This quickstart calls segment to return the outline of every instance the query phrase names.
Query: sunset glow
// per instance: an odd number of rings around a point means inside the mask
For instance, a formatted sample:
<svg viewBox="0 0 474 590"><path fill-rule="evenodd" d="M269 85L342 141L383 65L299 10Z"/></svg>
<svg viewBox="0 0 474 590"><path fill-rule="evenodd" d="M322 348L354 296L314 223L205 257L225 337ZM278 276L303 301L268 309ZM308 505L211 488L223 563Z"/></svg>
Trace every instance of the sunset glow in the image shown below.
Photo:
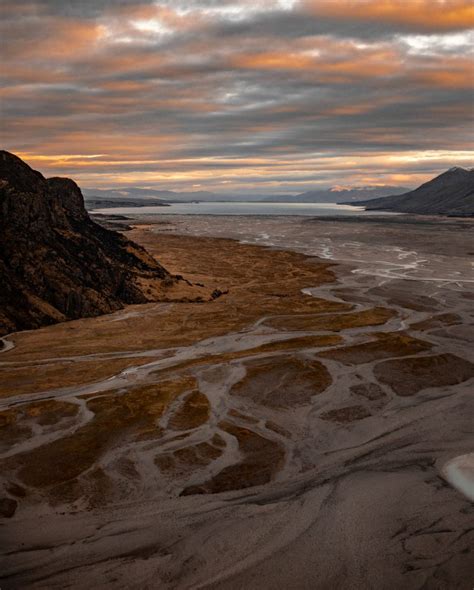
<svg viewBox="0 0 474 590"><path fill-rule="evenodd" d="M84 187L147 186L175 190L192 190L193 184L207 190L258 192L295 192L312 187L368 183L415 185L453 165L472 166L472 83L474 72L472 53L474 10L471 1L385 0L220 1L159 1L131 0L64 3L57 0L33 0L27 3L2 3L2 64L3 84L0 93L4 147L16 153L45 174L72 176Z"/></svg>

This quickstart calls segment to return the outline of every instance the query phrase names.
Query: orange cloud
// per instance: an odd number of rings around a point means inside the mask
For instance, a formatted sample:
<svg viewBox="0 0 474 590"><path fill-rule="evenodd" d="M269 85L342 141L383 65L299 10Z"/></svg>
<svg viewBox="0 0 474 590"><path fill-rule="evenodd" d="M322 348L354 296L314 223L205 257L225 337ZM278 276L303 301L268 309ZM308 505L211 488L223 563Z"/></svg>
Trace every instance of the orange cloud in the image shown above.
<svg viewBox="0 0 474 590"><path fill-rule="evenodd" d="M413 73L412 78L416 81L431 86L456 89L468 88L472 88L474 76L474 64L472 60L465 58L454 57L456 58L448 58L436 61L428 68L423 68Z"/></svg>
<svg viewBox="0 0 474 590"><path fill-rule="evenodd" d="M92 21L84 21L65 18L57 18L47 17L42 20L42 27L37 27L34 20L28 20L24 23L14 23L2 26L2 55L4 63L13 60L20 61L28 66L46 61L50 63L66 62L79 59L84 56L93 54L104 35L105 30L103 26Z"/></svg>
<svg viewBox="0 0 474 590"><path fill-rule="evenodd" d="M18 81L22 84L48 84L63 83L71 80L70 75L63 71L53 71L50 69L43 68L30 64L8 63L2 62L0 70L4 81L15 85L8 88L12 89L17 88Z"/></svg>
<svg viewBox="0 0 474 590"><path fill-rule="evenodd" d="M247 54L241 55L231 59L231 64L235 67L246 69L290 70L309 69L315 67L315 61L310 57L305 55L288 53L269 52L267 53Z"/></svg>
<svg viewBox="0 0 474 590"><path fill-rule="evenodd" d="M371 51L358 53L355 52L353 56L329 63L322 62L318 64L318 70L324 73L347 76L355 78L374 78L386 76L391 76L401 72L403 65L399 56L395 51Z"/></svg>
<svg viewBox="0 0 474 590"><path fill-rule="evenodd" d="M353 185L382 184L399 184L416 186L442 170L454 164L470 165L473 156L467 152L443 151L383 152L375 154L353 153L350 158L344 155L315 156L294 159L288 158L288 146L281 146L272 152L271 157L230 159L215 157L211 158L155 159L131 159L129 153L122 159L96 154L74 154L39 156L32 152L19 152L20 156L47 175L62 174L72 174L82 186L152 185L163 188L188 189L192 183L213 190L220 190L219 185L226 184L227 191L248 188L248 181L256 181L261 188L276 189L291 176L294 187L313 187L325 182L309 176L316 170L330 171L333 175L335 184ZM421 174L418 169L420 164L425 164L426 172ZM140 169L141 165L149 167Z"/></svg>
<svg viewBox="0 0 474 590"><path fill-rule="evenodd" d="M351 52L348 47L339 48L341 52L332 54L328 53L320 56L314 57L304 52L286 52L247 53L239 55L230 59L230 63L233 67L245 69L268 70L292 70L315 74L320 80L338 83L344 83L350 79L379 77L398 74L403 66L401 58L395 50L379 49L359 50L352 45Z"/></svg>
<svg viewBox="0 0 474 590"><path fill-rule="evenodd" d="M94 49L95 44L100 40L104 33L103 27L97 24L71 20L66 22L58 22L51 32L50 36L41 43L40 46L35 48L35 53L38 52L47 57L53 59L76 58L79 53L87 53Z"/></svg>
<svg viewBox="0 0 474 590"><path fill-rule="evenodd" d="M350 20L389 23L419 28L423 30L435 29L440 31L457 30L465 30L474 27L474 5L471 0L333 0L304 0L304 6L310 11L318 15Z"/></svg>
<svg viewBox="0 0 474 590"><path fill-rule="evenodd" d="M472 88L472 83L467 80L465 73L458 71L459 72L449 71L432 71L428 72L420 72L414 77L416 80L431 86L451 88Z"/></svg>

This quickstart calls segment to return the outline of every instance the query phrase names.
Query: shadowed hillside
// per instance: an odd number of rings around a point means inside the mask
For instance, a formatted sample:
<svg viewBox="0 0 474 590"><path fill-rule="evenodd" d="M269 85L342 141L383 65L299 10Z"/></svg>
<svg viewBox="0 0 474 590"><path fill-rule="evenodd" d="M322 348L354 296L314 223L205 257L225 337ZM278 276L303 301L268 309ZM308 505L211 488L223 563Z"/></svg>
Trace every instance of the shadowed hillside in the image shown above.
<svg viewBox="0 0 474 590"><path fill-rule="evenodd" d="M366 201L362 201L350 204L365 206L367 210L380 210L431 215L474 216L474 170L468 170L458 167L454 167L414 190L401 195L392 196Z"/></svg>
<svg viewBox="0 0 474 590"><path fill-rule="evenodd" d="M121 309L124 304L141 303L160 300L202 300L209 297L207 291L171 274L141 247L125 238L122 234L105 229L91 220L85 210L82 193L76 183L66 178L45 178L12 153L0 151L0 334L36 327L65 320L99 315Z"/></svg>

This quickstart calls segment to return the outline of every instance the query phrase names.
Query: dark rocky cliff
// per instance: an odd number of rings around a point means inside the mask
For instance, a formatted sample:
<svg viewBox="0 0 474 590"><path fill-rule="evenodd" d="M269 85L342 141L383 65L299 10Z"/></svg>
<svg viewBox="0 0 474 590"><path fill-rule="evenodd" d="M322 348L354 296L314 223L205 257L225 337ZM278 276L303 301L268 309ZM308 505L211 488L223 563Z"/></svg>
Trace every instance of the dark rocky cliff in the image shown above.
<svg viewBox="0 0 474 590"><path fill-rule="evenodd" d="M192 299L203 300L199 287L193 289L187 281L171 275L143 248L127 239L121 234L106 229L92 221L85 210L81 191L74 181L63 178L45 178L15 155L0 150L0 335L14 331L33 328L60 321L98 315L117 310L128 304L160 300Z"/></svg>

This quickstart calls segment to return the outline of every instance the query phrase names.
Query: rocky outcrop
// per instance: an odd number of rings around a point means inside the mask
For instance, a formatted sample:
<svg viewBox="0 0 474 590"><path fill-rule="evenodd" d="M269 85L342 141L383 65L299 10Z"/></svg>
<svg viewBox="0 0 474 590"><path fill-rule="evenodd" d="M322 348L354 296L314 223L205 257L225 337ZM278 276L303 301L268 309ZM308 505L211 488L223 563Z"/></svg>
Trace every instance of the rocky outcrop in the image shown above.
<svg viewBox="0 0 474 590"><path fill-rule="evenodd" d="M350 204L365 206L366 210L375 210L432 215L442 215L468 217L474 217L474 170L468 170L458 167L454 167L410 192L401 195L397 195L366 201L355 202Z"/></svg>
<svg viewBox="0 0 474 590"><path fill-rule="evenodd" d="M69 179L61 178L46 179L13 154L0 150L0 335L66 320L99 315L120 309L126 304L141 303L160 300L201 300L210 297L203 288L193 286L182 278L173 276L140 246L128 240L121 234L104 228L91 220L85 209L82 194L76 183Z"/></svg>

